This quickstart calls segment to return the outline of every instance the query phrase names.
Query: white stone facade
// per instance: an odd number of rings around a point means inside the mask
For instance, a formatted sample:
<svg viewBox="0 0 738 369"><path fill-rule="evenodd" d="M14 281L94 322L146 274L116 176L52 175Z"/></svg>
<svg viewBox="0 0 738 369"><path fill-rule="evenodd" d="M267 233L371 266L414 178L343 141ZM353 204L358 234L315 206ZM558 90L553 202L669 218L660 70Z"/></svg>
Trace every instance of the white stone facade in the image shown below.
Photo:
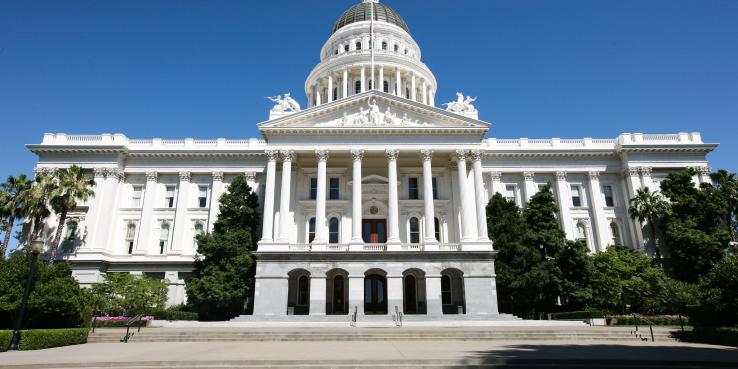
<svg viewBox="0 0 738 369"><path fill-rule="evenodd" d="M234 176L244 173L262 202L263 226L257 253L256 285L253 308L256 315L311 314L384 314L398 310L410 314L438 315L456 313L493 316L497 313L493 244L487 236L485 207L490 197L499 192L523 207L540 186L550 182L561 209L559 218L569 239L584 239L592 252L603 251L608 245L619 244L649 251L648 236L627 216L628 201L639 187L655 187L669 172L687 167L699 168L695 183L709 181L706 155L717 146L704 143L698 133L659 134L625 133L610 139L485 139L491 125L472 116L435 107L436 78L420 60L420 48L402 27L378 20L349 23L336 31L321 51L321 62L307 79L308 108L278 115L258 125L262 138L197 140L130 139L121 134L84 135L46 134L41 143L27 146L39 156L37 172L75 164L88 168L95 177L95 197L68 217L75 225L63 257L72 262L75 276L85 285L100 281L102 273L119 272L143 273L170 280L170 305L185 302L184 288L196 253L193 235L211 230L218 213L217 200ZM378 79L400 87L386 91L369 88L365 71L374 69ZM45 226L44 239L51 240L57 220L52 217ZM360 39L363 46L373 44L376 50L352 49ZM358 77L358 93L350 88ZM327 93L340 85L337 94Z"/></svg>

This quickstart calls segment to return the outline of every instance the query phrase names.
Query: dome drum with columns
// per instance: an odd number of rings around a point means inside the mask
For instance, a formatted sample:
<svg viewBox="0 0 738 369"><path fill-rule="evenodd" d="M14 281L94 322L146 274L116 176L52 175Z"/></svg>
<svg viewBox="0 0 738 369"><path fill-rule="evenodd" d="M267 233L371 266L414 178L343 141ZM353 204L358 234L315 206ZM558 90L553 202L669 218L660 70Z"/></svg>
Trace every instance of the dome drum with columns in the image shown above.
<svg viewBox="0 0 738 369"><path fill-rule="evenodd" d="M453 100L436 108L436 79L421 60L421 51L398 13L379 1L362 1L340 16L304 86L309 104L303 109L289 93L268 97L274 102L269 119L256 125L262 137L246 139L130 139L122 134L81 135L45 134L40 144L27 145L38 157L37 172L79 164L95 176L95 197L70 213L68 247L60 257L71 262L73 274L85 287L101 281L106 273L127 272L168 280L170 305L186 303L185 290L197 252L194 236L212 230L219 211L218 200L236 176L242 174L259 197L262 225L255 236L259 237L252 314L236 318L244 321L279 320L294 322L293 313L309 321L336 321L322 315L389 315L396 311L437 319L516 319L497 312L495 261L496 251L487 234L486 204L497 193L524 209L541 187L550 183L559 207L558 218L568 240L581 240L595 253L613 245L623 245L652 254L654 246L647 226L630 219L627 201L642 187L657 188L668 173L688 167L698 168L694 185L709 181L708 155L717 145L703 142L699 132L664 134L623 133L614 138L487 139L491 124L480 120L474 97L457 92ZM48 242L54 237L57 220L53 215L44 225L41 237Z"/></svg>

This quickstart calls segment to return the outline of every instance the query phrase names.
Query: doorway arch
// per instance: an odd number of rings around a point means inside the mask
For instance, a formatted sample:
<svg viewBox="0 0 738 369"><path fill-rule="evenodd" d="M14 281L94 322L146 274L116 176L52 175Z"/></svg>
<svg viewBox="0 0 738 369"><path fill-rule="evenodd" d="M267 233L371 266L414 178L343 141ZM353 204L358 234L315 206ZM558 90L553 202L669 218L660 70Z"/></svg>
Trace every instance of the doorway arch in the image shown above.
<svg viewBox="0 0 738 369"><path fill-rule="evenodd" d="M290 312L295 315L309 315L310 295L310 274L307 270L301 269L296 269L288 272L288 301L287 305L289 314Z"/></svg>
<svg viewBox="0 0 738 369"><path fill-rule="evenodd" d="M427 314L426 299L425 273L421 270L417 269L407 269L403 274L403 310L404 314Z"/></svg>
<svg viewBox="0 0 738 369"><path fill-rule="evenodd" d="M326 274L327 278L326 289L326 313L330 315L347 315L349 308L349 283L348 272L342 269L333 269Z"/></svg>
<svg viewBox="0 0 738 369"><path fill-rule="evenodd" d="M364 285L364 314L369 315L386 315L388 311L387 296L387 285L386 272L378 269L373 269L365 272Z"/></svg>
<svg viewBox="0 0 738 369"><path fill-rule="evenodd" d="M441 286L442 308L443 314L465 314L466 312L464 283L463 272L454 268L450 268L441 272Z"/></svg>

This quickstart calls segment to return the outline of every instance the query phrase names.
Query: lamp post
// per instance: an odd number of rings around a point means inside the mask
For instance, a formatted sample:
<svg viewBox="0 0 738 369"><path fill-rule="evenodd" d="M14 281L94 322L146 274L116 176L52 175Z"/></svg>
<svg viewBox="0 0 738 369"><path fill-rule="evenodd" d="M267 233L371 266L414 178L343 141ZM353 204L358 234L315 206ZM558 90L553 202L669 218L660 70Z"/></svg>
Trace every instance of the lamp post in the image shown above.
<svg viewBox="0 0 738 369"><path fill-rule="evenodd" d="M44 242L41 240L33 240L30 245L32 258L26 281L22 302L15 321L14 329L9 349L17 351L20 339L20 332L25 312L29 297L38 254L43 250Z"/></svg>

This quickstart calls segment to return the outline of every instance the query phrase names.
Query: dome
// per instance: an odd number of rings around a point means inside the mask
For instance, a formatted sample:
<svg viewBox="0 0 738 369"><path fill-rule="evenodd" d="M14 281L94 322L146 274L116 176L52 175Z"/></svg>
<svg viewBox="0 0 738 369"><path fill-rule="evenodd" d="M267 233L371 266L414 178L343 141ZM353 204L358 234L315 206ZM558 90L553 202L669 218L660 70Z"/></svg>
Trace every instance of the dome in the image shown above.
<svg viewBox="0 0 738 369"><path fill-rule="evenodd" d="M380 3L377 1L372 4L372 0L364 0L362 3L354 5L343 13L335 23L333 27L332 33L334 33L341 28L352 23L370 20L370 16L372 5L374 9L374 20L389 23L398 26L409 33L407 25L400 15L395 10L390 7Z"/></svg>

